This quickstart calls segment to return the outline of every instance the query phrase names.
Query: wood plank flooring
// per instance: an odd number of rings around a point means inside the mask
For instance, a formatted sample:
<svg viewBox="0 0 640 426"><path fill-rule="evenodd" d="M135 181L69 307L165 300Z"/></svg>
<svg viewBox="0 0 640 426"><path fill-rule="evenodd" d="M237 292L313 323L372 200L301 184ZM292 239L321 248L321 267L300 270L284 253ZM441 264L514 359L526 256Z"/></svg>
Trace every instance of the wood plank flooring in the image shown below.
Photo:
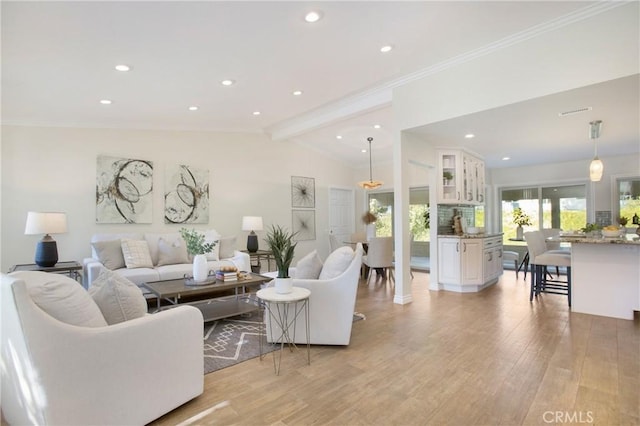
<svg viewBox="0 0 640 426"><path fill-rule="evenodd" d="M366 319L354 323L351 344L347 347L312 346L311 366L306 365L306 351L284 352L280 376L275 376L271 357L255 359L206 375L203 395L155 421L153 425L296 425L319 424L344 425L446 425L591 424L606 425L640 424L640 319L629 321L571 313L564 296L544 294L530 304L528 286L521 275L517 281L513 271L505 271L498 284L474 295L428 291L429 274L416 272L412 282L413 304L393 305L393 284L383 280L360 283L356 311L366 314Z"/></svg>

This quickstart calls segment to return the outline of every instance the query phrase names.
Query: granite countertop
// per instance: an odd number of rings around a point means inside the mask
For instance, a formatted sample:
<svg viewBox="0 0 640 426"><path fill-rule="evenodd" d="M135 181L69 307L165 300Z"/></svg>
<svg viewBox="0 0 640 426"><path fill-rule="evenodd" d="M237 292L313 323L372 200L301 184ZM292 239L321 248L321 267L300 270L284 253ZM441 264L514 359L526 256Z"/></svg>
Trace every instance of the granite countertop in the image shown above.
<svg viewBox="0 0 640 426"><path fill-rule="evenodd" d="M466 239L483 238L498 237L503 235L503 233L496 233L492 234L466 234L460 235L450 234L439 234L438 237L455 238Z"/></svg>
<svg viewBox="0 0 640 426"><path fill-rule="evenodd" d="M618 237L597 237L575 236L560 236L559 241L563 242L576 243L599 244L612 244L635 245L640 245L640 236L633 234L627 234L626 238Z"/></svg>

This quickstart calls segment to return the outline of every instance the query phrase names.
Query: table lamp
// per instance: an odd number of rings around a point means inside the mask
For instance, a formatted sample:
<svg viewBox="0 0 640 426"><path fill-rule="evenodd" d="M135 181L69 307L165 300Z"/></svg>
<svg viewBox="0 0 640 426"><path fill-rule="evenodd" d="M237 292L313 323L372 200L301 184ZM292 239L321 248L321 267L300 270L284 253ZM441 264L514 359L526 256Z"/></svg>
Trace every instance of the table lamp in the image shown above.
<svg viewBox="0 0 640 426"><path fill-rule="evenodd" d="M257 236L254 231L258 230L263 230L263 224L262 217L252 216L244 216L242 220L242 231L250 231L247 241L247 251L253 253L257 252L258 248L258 240Z"/></svg>
<svg viewBox="0 0 640 426"><path fill-rule="evenodd" d="M67 233L67 228L66 213L56 212L28 212L25 230L25 235L29 235L46 234L37 244L35 258L35 262L38 266L45 267L53 267L58 261L57 242L48 234Z"/></svg>

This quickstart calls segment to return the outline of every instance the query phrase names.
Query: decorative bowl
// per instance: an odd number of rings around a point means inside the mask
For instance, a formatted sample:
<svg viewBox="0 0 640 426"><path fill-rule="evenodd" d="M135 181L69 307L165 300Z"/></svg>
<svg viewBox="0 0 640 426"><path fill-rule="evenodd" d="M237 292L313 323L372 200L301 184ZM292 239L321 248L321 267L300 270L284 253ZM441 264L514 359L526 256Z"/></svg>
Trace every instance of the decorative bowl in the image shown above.
<svg viewBox="0 0 640 426"><path fill-rule="evenodd" d="M620 230L612 230L602 229L601 231L603 236L609 238L620 237Z"/></svg>
<svg viewBox="0 0 640 426"><path fill-rule="evenodd" d="M467 227L466 229L466 233L472 235L479 234L484 232L484 228L482 227Z"/></svg>

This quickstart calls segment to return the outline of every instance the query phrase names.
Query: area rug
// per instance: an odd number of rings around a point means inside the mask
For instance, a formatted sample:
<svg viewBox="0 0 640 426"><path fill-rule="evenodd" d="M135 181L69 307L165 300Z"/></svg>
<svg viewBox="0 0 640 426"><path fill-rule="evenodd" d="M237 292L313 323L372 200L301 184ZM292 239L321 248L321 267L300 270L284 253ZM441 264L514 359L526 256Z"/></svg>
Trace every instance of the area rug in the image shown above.
<svg viewBox="0 0 640 426"><path fill-rule="evenodd" d="M259 356L260 352L259 339L265 335L261 333L262 314L257 311L246 315L233 317L208 323L204 326L204 373L207 374ZM278 346L263 344L263 353L269 353L278 348ZM367 319L364 314L356 312L353 317L354 322Z"/></svg>

